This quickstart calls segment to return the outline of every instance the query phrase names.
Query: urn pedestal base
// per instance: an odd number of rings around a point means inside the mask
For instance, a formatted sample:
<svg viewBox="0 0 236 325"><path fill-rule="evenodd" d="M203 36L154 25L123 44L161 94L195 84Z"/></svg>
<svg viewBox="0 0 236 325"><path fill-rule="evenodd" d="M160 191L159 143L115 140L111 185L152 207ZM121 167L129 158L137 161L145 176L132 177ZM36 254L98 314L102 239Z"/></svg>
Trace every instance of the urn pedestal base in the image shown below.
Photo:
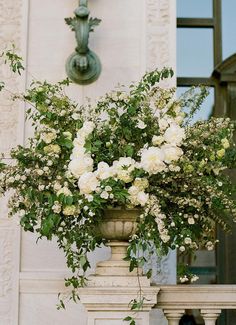
<svg viewBox="0 0 236 325"><path fill-rule="evenodd" d="M137 227L136 219L140 212L134 209L130 210L114 209L105 211L103 222L99 225L98 230L101 235L108 240L107 246L111 246L111 257L108 261L98 262L95 275L89 277L88 287L80 289L80 297L81 301L88 311L88 321L87 325L125 325L130 323L122 321L128 316L134 317L136 321L136 325L149 325L149 312L156 303L157 299L158 287L150 287L150 281L144 276L142 276L142 270L140 269L129 272L129 261L123 261L127 254L128 240L136 231ZM130 308L130 304L134 299L138 300L141 287L142 289L142 296L145 298L142 310L134 314Z"/></svg>
<svg viewBox="0 0 236 325"><path fill-rule="evenodd" d="M89 278L91 281L89 286L80 290L80 298L88 313L88 320L87 325L127 325L130 323L122 321L128 316L135 317L136 325L149 325L149 313L152 308L157 302L158 287L142 287L143 293L146 299L143 306L142 310L134 314L130 309L130 301L137 298L139 287L135 285L131 279L121 276L119 280L115 275L114 280L110 275L108 278L99 276Z"/></svg>
<svg viewBox="0 0 236 325"><path fill-rule="evenodd" d="M156 304L157 300L158 288L150 286L150 282L146 277L142 275L141 269L129 272L129 262L122 259L126 254L128 243L122 242L116 242L114 241L107 244L111 247L112 253L110 260L98 263L96 269L96 274L89 277L88 287L80 289L80 298L88 313L88 320L87 325L125 325L130 323L122 321L128 316L134 317L137 325L149 325L149 313L152 307ZM145 298L144 304L142 310L135 314L131 311L130 306L131 301L138 298L140 287L142 288L142 294Z"/></svg>

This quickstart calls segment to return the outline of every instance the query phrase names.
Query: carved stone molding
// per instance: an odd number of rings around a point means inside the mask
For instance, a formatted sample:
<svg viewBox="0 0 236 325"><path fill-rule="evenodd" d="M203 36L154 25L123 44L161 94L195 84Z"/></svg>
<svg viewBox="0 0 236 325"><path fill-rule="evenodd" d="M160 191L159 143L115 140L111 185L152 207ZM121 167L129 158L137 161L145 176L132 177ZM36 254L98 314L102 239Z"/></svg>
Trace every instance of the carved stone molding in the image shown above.
<svg viewBox="0 0 236 325"><path fill-rule="evenodd" d="M5 49L9 47L13 44L15 44L16 48L20 48L21 42L21 37L22 29L21 31L22 15L22 0L0 0L0 53ZM17 143L17 126L19 118L19 106L16 101L13 105L10 99L10 94L3 90L0 94L0 107L1 111L0 124L0 138L5 140L0 142L0 151L5 153L9 152L10 148ZM20 88L19 80L14 74L9 72L2 59L0 59L0 80L5 82L8 89L15 91Z"/></svg>
<svg viewBox="0 0 236 325"><path fill-rule="evenodd" d="M175 2L174 0L147 0L146 5L146 69L151 70L157 68L159 69L165 66L175 68L176 46L176 25ZM169 254L163 258L155 257L149 262L154 270L152 280L154 284L162 283L166 284L175 282L175 271L176 261L175 254ZM176 85L174 77L172 80L163 81L162 86L168 87Z"/></svg>
<svg viewBox="0 0 236 325"><path fill-rule="evenodd" d="M172 48L176 49L175 48L175 26L173 26L173 21L174 23L176 18L174 14L175 12L174 4L175 6L175 1L163 0L148 0L146 9L147 31L147 56L146 60L148 69L161 68L159 67L174 65Z"/></svg>
<svg viewBox="0 0 236 325"><path fill-rule="evenodd" d="M17 284L18 280L16 274L18 267L19 262L17 257L18 251L17 249L19 237L18 228L12 228L0 227L0 257L1 255L0 264L0 324L9 325L13 325L16 316L15 301L15 289L17 288Z"/></svg>

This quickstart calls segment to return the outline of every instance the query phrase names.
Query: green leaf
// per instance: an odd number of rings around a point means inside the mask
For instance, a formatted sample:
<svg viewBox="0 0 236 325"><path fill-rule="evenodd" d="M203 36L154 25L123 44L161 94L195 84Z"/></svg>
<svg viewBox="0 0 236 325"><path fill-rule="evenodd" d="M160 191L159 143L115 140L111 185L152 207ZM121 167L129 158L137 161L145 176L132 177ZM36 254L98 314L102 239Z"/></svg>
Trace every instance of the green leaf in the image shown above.
<svg viewBox="0 0 236 325"><path fill-rule="evenodd" d="M128 157L132 157L134 153L134 149L133 146L129 145L128 144L125 148L125 151Z"/></svg>
<svg viewBox="0 0 236 325"><path fill-rule="evenodd" d="M65 196L65 201L67 205L72 205L73 204L73 200L74 200L72 196L67 196L66 198Z"/></svg>
<svg viewBox="0 0 236 325"><path fill-rule="evenodd" d="M42 220L41 227L41 231L40 231L42 235L48 237L46 238L51 239L53 230L55 226L57 226L60 220L60 216L56 214L52 214L54 215L50 215L46 218Z"/></svg>

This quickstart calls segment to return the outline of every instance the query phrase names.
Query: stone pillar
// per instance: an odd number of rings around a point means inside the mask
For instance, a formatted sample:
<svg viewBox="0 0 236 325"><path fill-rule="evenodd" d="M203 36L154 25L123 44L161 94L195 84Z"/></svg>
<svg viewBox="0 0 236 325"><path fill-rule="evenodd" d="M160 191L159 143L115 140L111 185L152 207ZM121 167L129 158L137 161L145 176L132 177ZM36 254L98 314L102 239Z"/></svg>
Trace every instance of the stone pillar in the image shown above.
<svg viewBox="0 0 236 325"><path fill-rule="evenodd" d="M216 321L221 312L221 310L206 310L202 309L201 311L201 315L203 316L205 323L205 325L215 325L216 323Z"/></svg>
<svg viewBox="0 0 236 325"><path fill-rule="evenodd" d="M174 310L165 309L164 311L164 315L165 315L168 321L168 325L178 325L179 323L180 318L181 318L184 313L184 310L178 310L172 309Z"/></svg>
<svg viewBox="0 0 236 325"><path fill-rule="evenodd" d="M149 313L151 309L157 302L157 294L160 290L156 287L151 287L150 282L146 277L141 275L141 270L136 270L129 273L129 263L123 260L126 252L126 247L124 242L109 243L113 252L110 260L98 263L95 275L89 277L88 286L85 288L80 289L80 298L88 313L88 321L87 325L124 325L123 319L129 316L133 317L135 320L137 325L149 325ZM138 300L144 298L142 309L135 314L131 309L131 303L134 299Z"/></svg>

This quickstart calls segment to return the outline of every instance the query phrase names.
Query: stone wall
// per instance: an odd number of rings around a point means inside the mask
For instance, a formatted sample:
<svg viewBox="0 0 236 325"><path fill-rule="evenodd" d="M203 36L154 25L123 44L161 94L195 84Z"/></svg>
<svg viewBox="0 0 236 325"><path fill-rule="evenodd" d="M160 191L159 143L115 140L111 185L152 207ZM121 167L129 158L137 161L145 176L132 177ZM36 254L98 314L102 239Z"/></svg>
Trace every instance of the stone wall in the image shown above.
<svg viewBox="0 0 236 325"><path fill-rule="evenodd" d="M175 41L175 1L163 0L109 0L89 1L92 16L102 18L102 23L91 36L90 46L100 57L102 64L102 74L96 83L85 87L72 85L68 93L82 104L87 97L96 98L119 83L126 84L131 81L138 80L145 71L158 67L169 66L175 67L176 46ZM36 237L31 234L21 233L16 221L7 219L6 199L2 199L0 208L0 325L50 325L54 324L81 325L86 325L86 314L82 305L69 305L66 311L58 312L55 306L57 302L57 292L62 289L63 279L67 272L63 255L57 249L55 242L42 241L36 244ZM0 80L6 81L9 89L22 91L32 78L56 81L65 77L65 60L74 50L75 44L74 35L64 23L64 17L70 17L79 2L73 0L0 0L0 51L14 43L26 61L26 72L21 78L17 78L8 72L7 68L0 61ZM16 102L13 104L9 99L10 93L2 92L0 96L0 151L5 152L7 157L11 147L19 143L23 144L32 131L31 124L24 122L24 106ZM175 277L175 256L166 258L158 267L162 271L162 278L155 277L153 281L173 282ZM105 258L109 255L108 249L101 249L91 256L93 268L96 261Z"/></svg>

